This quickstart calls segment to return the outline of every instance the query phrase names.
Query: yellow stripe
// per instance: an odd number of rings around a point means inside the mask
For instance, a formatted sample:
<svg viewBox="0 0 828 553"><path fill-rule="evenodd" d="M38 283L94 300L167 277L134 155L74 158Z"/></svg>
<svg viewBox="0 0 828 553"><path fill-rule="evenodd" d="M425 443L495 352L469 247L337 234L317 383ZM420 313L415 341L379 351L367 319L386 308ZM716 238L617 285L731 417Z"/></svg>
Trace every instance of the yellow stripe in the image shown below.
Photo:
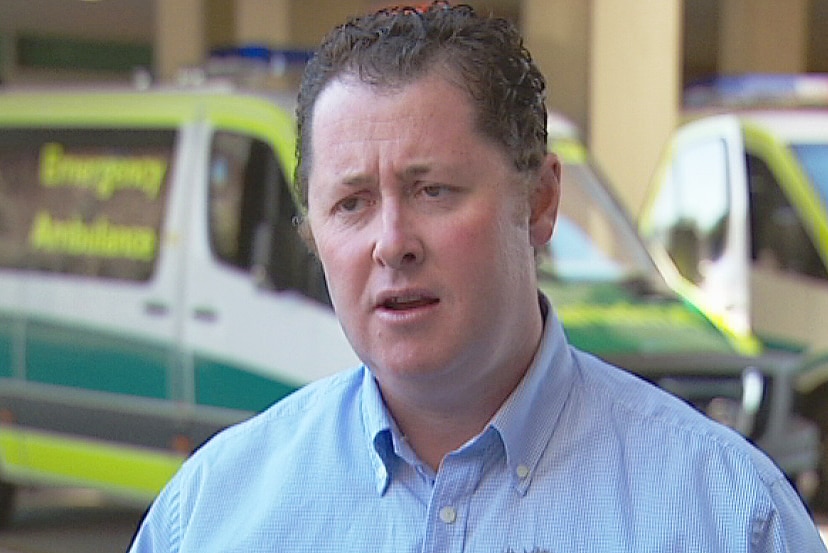
<svg viewBox="0 0 828 553"><path fill-rule="evenodd" d="M24 464L22 453L22 433L6 427L0 427L0 454L2 461L0 468L4 474L8 472L9 467Z"/></svg>
<svg viewBox="0 0 828 553"><path fill-rule="evenodd" d="M73 439L46 433L16 430L0 426L0 461L5 478L12 481L89 487L138 499L150 499L156 495L177 470L183 461L184 455L135 447L116 446L96 441L77 438Z"/></svg>
<svg viewBox="0 0 828 553"><path fill-rule="evenodd" d="M588 156L586 148L579 140L572 138L558 138L551 139L550 150L557 154L562 163L577 165L587 164Z"/></svg>

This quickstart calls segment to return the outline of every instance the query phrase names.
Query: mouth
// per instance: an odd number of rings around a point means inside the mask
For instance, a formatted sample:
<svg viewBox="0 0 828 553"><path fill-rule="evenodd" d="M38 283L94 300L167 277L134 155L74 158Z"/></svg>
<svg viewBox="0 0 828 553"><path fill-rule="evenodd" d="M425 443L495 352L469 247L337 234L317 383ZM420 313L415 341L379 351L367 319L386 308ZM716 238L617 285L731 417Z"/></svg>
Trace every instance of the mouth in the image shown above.
<svg viewBox="0 0 828 553"><path fill-rule="evenodd" d="M402 311L420 308L432 305L439 303L439 299L435 297L425 294L411 293L409 294L389 295L382 298L378 305L379 308L391 311Z"/></svg>

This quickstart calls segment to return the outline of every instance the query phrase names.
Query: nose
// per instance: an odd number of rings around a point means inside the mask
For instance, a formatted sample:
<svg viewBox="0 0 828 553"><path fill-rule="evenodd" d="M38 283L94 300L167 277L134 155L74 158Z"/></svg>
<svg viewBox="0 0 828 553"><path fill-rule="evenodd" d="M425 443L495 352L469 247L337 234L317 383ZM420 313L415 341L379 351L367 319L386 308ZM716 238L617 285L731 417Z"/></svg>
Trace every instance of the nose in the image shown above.
<svg viewBox="0 0 828 553"><path fill-rule="evenodd" d="M400 269L416 265L422 262L424 251L423 245L416 231L416 223L404 211L398 201L389 200L383 202L373 254L374 261L383 266Z"/></svg>

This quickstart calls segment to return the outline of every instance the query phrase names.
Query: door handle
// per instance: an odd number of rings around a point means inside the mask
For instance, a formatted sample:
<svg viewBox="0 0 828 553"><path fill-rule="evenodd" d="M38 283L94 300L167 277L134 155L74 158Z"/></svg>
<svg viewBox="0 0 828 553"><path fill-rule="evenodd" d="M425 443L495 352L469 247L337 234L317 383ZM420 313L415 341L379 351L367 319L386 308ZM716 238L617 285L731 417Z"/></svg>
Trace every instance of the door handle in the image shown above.
<svg viewBox="0 0 828 553"><path fill-rule="evenodd" d="M164 316L169 312L169 308L166 304L161 301L157 300L148 300L144 305L144 309L146 314L153 316Z"/></svg>
<svg viewBox="0 0 828 553"><path fill-rule="evenodd" d="M201 306L203 307L195 307L193 310L193 318L205 322L214 322L219 318L216 312L213 308Z"/></svg>

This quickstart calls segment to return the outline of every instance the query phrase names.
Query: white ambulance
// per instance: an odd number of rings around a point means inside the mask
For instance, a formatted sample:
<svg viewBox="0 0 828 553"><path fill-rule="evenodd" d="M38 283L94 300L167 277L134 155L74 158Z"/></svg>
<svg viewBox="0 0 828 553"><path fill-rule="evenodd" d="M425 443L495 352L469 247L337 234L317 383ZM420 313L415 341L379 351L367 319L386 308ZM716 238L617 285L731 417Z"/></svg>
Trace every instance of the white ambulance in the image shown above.
<svg viewBox="0 0 828 553"><path fill-rule="evenodd" d="M687 109L687 121L673 133L656 173L638 226L654 254L666 253L674 270L666 270L673 285L706 309L707 314L739 332L753 332L769 351L799 352L806 356L793 381L799 396L797 409L819 423L824 441L828 433L828 311L828 75L756 75L725 77L693 88L686 94L692 109ZM823 483L828 482L828 448L823 444ZM823 486L820 502L828 506L828 486Z"/></svg>
<svg viewBox="0 0 828 553"><path fill-rule="evenodd" d="M48 484L91 487L148 502L177 468L185 456L216 431L262 409L307 382L358 363L329 305L321 269L293 228L296 213L289 184L294 168L294 127L291 98L251 96L222 86L197 89L130 91L0 91L0 482L0 522L9 516L15 485Z"/></svg>

